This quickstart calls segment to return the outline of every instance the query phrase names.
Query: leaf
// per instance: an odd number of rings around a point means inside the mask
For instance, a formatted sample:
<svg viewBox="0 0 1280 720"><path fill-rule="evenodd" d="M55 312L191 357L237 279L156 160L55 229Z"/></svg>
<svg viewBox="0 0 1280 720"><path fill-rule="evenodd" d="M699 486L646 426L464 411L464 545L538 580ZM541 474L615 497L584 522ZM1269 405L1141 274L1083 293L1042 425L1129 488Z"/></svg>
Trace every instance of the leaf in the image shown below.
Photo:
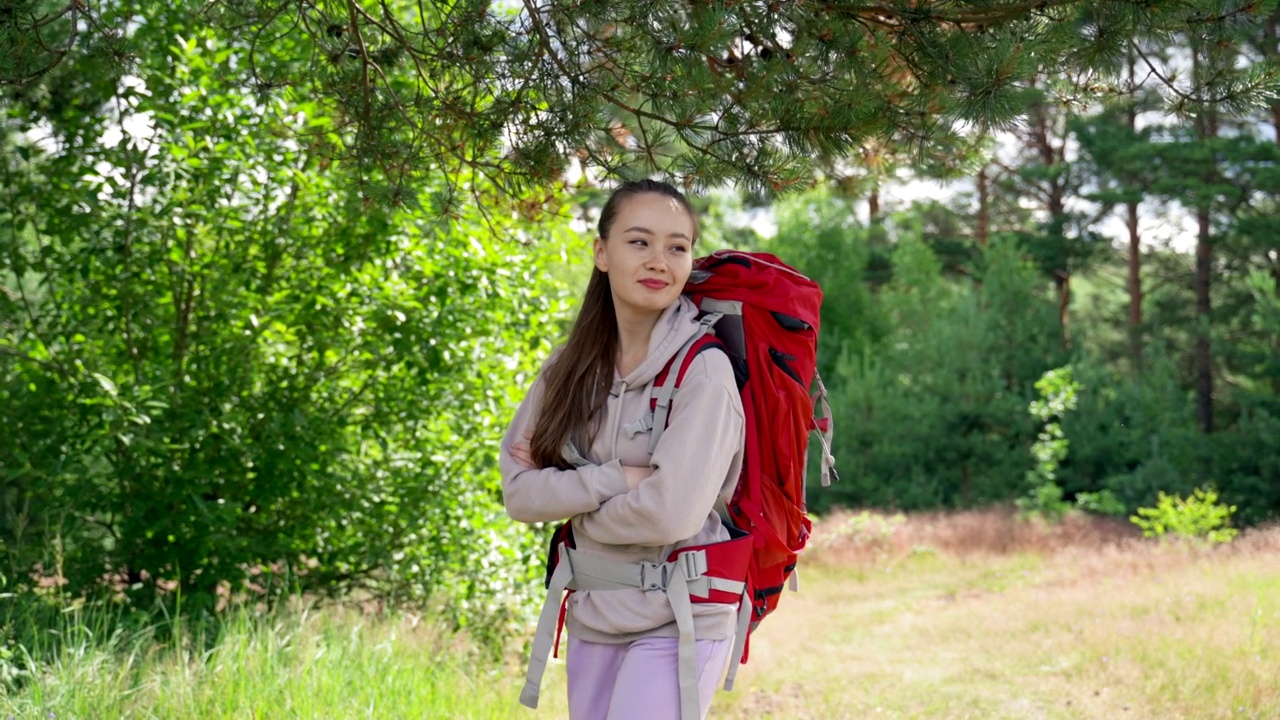
<svg viewBox="0 0 1280 720"><path fill-rule="evenodd" d="M118 397L118 388L114 382L106 376L96 372L91 375L107 393L114 398L114 397Z"/></svg>

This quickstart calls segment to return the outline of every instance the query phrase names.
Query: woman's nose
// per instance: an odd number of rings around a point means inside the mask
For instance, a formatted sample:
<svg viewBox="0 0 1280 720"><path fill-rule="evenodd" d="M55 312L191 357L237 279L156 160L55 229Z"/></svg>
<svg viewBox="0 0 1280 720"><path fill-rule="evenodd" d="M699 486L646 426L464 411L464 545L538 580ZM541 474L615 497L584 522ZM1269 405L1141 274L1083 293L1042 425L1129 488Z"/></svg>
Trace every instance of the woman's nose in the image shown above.
<svg viewBox="0 0 1280 720"><path fill-rule="evenodd" d="M646 258L646 267L653 270L665 269L665 258L660 248L652 247Z"/></svg>

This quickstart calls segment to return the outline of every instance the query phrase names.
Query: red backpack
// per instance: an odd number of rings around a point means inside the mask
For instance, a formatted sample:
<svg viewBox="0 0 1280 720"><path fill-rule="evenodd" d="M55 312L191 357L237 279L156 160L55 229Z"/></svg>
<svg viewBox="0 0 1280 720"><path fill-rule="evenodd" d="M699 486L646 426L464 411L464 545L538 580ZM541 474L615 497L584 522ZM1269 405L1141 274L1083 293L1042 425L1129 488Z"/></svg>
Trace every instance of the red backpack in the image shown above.
<svg viewBox="0 0 1280 720"><path fill-rule="evenodd" d="M735 647L741 663L747 662L749 633L777 607L782 589L790 582L794 591L797 555L805 546L812 528L806 512L805 485L809 432L817 430L823 445L821 483L827 486L834 461L830 454L830 411L815 363L822 293L817 284L770 254L722 250L696 260L685 293L702 312L703 333L688 341L654 380L651 451L665 429L670 403L694 357L708 348L722 348L733 365L745 415L745 449L742 471L731 501L719 510L733 539L715 544L681 548L663 564L635 569L575 551L570 522L555 529L549 550L546 581L548 593L535 637L521 703L534 708L548 652L558 648L568 589L609 589L620 584L668 592L681 632L680 670L682 718L697 718L697 674L691 670L693 647L691 615L679 609L693 602L739 603L739 621ZM731 690L737 666L732 664L724 687ZM818 405L823 411L821 419L814 416Z"/></svg>
<svg viewBox="0 0 1280 720"><path fill-rule="evenodd" d="M815 362L822 296L819 286L771 254L725 250L697 260L686 292L703 313L725 312L715 324L715 340L728 354L737 372L746 425L745 455L741 477L727 511L733 526L751 535L753 542L748 574L752 605L751 629L776 608L782 588L794 577L798 553L805 547L811 527L806 510L806 464L809 433L818 430L822 444L822 485L828 485L833 460L830 454L830 412ZM818 405L823 411L821 419L814 416Z"/></svg>

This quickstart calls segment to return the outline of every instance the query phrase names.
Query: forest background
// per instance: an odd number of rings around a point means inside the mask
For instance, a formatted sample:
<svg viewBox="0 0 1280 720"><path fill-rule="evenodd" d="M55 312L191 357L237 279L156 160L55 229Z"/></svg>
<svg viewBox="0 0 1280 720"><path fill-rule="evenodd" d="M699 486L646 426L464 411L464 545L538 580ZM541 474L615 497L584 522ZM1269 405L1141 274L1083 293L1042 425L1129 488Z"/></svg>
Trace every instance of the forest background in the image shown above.
<svg viewBox="0 0 1280 720"><path fill-rule="evenodd" d="M89 602L144 622L162 612L212 618L228 606L322 597L434 611L494 647L525 630L540 571L541 535L503 515L494 453L498 437L541 362L566 331L587 266L591 224L613 177L664 176L691 190L703 215L703 251L727 246L775 252L825 287L819 364L834 406L839 483L810 495L816 513L840 507L917 511L1011 505L1050 521L1070 511L1126 517L1169 496L1211 490L1245 528L1280 515L1280 159L1276 3L698 3L117 2L24 0L0 5L0 601L23 612L0 615L0 668L20 657L29 618Z"/></svg>

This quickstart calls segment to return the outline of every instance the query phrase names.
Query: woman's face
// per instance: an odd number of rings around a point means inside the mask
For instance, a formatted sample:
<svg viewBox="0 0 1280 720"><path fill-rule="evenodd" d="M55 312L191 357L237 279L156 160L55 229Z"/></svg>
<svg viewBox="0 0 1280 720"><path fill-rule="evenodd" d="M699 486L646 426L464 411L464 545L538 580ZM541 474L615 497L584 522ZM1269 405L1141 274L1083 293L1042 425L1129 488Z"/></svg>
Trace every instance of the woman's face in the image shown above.
<svg viewBox="0 0 1280 720"><path fill-rule="evenodd" d="M656 193L645 193L623 200L606 239L597 238L594 245L596 268L608 274L616 310L620 313L648 315L661 312L676 302L692 270L692 247L695 230L693 219L678 200Z"/></svg>

